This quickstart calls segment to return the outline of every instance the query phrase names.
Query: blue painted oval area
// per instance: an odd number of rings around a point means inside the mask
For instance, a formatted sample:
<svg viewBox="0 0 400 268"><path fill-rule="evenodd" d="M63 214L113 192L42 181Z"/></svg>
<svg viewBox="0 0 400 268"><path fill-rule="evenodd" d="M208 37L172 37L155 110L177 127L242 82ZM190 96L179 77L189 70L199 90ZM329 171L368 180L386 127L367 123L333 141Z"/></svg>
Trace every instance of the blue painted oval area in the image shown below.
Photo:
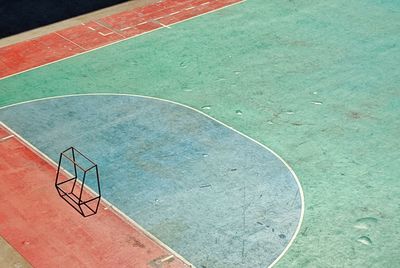
<svg viewBox="0 0 400 268"><path fill-rule="evenodd" d="M297 179L289 167L267 148L197 111L175 103L146 97L114 95L82 95L40 100L0 109L0 120L6 124L51 158L57 162L60 152L72 145L87 155L99 165L103 196L147 230L198 267L265 267L273 263L289 244L302 218L302 196Z"/></svg>

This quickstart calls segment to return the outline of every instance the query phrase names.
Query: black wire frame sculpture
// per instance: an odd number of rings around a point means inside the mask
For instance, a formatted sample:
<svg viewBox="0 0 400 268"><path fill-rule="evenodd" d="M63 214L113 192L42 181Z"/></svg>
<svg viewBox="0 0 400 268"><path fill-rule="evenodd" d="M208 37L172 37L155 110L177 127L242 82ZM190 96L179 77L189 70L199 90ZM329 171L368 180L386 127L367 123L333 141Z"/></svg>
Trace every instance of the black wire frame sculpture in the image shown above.
<svg viewBox="0 0 400 268"><path fill-rule="evenodd" d="M58 194L71 206L84 217L92 216L97 213L101 198L100 182L98 168L97 164L84 155L74 147L71 147L60 153L55 184ZM93 191L85 189L89 185Z"/></svg>

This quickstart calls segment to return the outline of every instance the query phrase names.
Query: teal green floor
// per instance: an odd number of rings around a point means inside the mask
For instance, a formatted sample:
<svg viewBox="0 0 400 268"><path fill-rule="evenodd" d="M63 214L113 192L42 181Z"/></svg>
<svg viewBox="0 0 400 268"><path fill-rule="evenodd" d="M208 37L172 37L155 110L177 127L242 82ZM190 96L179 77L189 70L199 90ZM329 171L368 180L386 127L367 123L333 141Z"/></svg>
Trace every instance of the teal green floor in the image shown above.
<svg viewBox="0 0 400 268"><path fill-rule="evenodd" d="M398 267L400 242L400 138L400 2L385 0L273 1L249 0L244 3L176 25L82 55L21 74L0 81L0 106L43 97L78 93L99 92L131 93L158 97L179 102L201 110L270 147L290 164L301 181L305 196L305 217L300 233L292 246L276 267Z"/></svg>

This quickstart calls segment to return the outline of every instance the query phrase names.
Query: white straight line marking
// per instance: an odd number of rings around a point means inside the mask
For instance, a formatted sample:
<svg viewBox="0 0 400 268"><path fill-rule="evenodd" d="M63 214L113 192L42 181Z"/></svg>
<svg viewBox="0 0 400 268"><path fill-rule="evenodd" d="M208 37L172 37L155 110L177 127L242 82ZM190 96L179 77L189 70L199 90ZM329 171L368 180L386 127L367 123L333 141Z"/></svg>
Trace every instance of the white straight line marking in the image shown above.
<svg viewBox="0 0 400 268"><path fill-rule="evenodd" d="M290 172L293 176L299 189L301 202L301 210L299 222L295 231L291 239L285 248L282 252L268 267L269 268L273 267L286 253L289 249L298 235L304 219L305 201L304 196L304 192L299 179L289 164L281 157L274 151L265 145L252 138L217 119L216 119L205 113L187 105L183 104L173 101L150 96L146 96L134 94L112 93L88 93L86 94L74 94L61 96L49 97L38 99L26 101L1 107L0 106L0 110L3 109L21 104L44 100L61 98L65 97L84 96L128 96L139 97L157 100L166 102L182 106L199 113L230 129L235 132L252 141L264 148L270 152L275 156L288 168ZM111 208L118 212L132 222L136 226L146 233L149 233L122 212L110 205ZM183 257L177 254L172 250L170 251L180 258L185 261ZM154 237L149 232L150 236L148 237ZM170 249L170 248L164 244L167 249ZM1 121L0 124L5 126L8 129ZM49 159L45 154L44 157ZM104 199L106 203L110 203ZM10 132L15 134L15 132L11 131ZM49 160L54 163L51 159ZM188 261L187 263L191 265ZM193 265L190 267L194 267ZM15 136L19 137L18 135Z"/></svg>
<svg viewBox="0 0 400 268"><path fill-rule="evenodd" d="M115 33L116 32L112 32L106 33L98 32L99 34L103 36L107 36Z"/></svg>
<svg viewBox="0 0 400 268"><path fill-rule="evenodd" d="M114 30L114 29L107 26L102 23L100 23L95 20L93 22L104 28L105 28L111 31L112 32L117 34L123 38L122 40L126 38L126 37L119 33ZM104 34L103 36L105 36Z"/></svg>
<svg viewBox="0 0 400 268"><path fill-rule="evenodd" d="M57 32L55 32L56 34L65 40L75 45L85 51L89 51L88 50L78 44L71 40L65 37ZM79 52L78 54L80 54Z"/></svg>
<svg viewBox="0 0 400 268"><path fill-rule="evenodd" d="M174 255L169 255L171 256L168 256L160 260L161 263L168 261L174 258Z"/></svg>
<svg viewBox="0 0 400 268"><path fill-rule="evenodd" d="M133 27L130 26L120 29L120 31L124 31L132 28Z"/></svg>
<svg viewBox="0 0 400 268"><path fill-rule="evenodd" d="M166 16L171 16L179 13L182 11L177 11L172 13L171 13Z"/></svg>
<svg viewBox="0 0 400 268"><path fill-rule="evenodd" d="M158 21L157 21L160 25L166 28L170 29L171 27L162 23Z"/></svg>
<svg viewBox="0 0 400 268"><path fill-rule="evenodd" d="M59 62L65 60L93 51L112 45L125 41L141 36L147 34L151 33L154 31L160 30L162 28L155 28L155 29L132 36L128 37L127 38L122 35L118 33L116 33L124 37L124 39L118 40L95 48L90 50L86 50L83 52L72 55L61 59L43 64L29 69L18 72L5 76L1 78L0 79L1 80L14 76L33 70L38 68ZM206 12L177 22L173 23L168 26L170 26L190 20L202 16L219 11L226 8L246 2L248 0L243 0L223 7Z"/></svg>
<svg viewBox="0 0 400 268"><path fill-rule="evenodd" d="M137 26L139 26L147 23L149 22L145 21L143 22L142 22L136 25Z"/></svg>
<svg viewBox="0 0 400 268"><path fill-rule="evenodd" d="M88 27L89 29L95 31L95 29L93 27L89 26Z"/></svg>
<svg viewBox="0 0 400 268"><path fill-rule="evenodd" d="M206 2L204 3L200 4L202 5L206 5L210 3L211 2Z"/></svg>
<svg viewBox="0 0 400 268"><path fill-rule="evenodd" d="M116 207L102 196L101 201L106 205L105 208L111 209L115 211L117 216L124 220L128 223L137 228L145 235L152 240L181 260L190 267L195 268L195 266L188 261L186 259L149 232L128 216ZM58 168L58 164L45 154L21 136L14 131L4 123L0 120L0 126L4 127L7 131L11 133L21 141L35 153L40 157L41 157L56 169ZM98 194L92 189L89 186L85 185L85 188L94 195ZM82 183L78 178L77 180L81 185ZM6 107L0 107L0 110L4 108Z"/></svg>
<svg viewBox="0 0 400 268"><path fill-rule="evenodd" d="M248 0L243 0L241 1L224 6L220 8L219 8L209 11L206 12L189 18L176 22L169 25L170 26L184 22L188 21L189 20L193 19L209 14L214 13L227 8L243 3L247 1Z"/></svg>
<svg viewBox="0 0 400 268"><path fill-rule="evenodd" d="M0 139L0 142L6 141L7 140L13 137L14 137L14 135L10 135L5 137L4 137Z"/></svg>
<svg viewBox="0 0 400 268"><path fill-rule="evenodd" d="M183 10L190 10L196 8L193 6L191 7L186 8Z"/></svg>

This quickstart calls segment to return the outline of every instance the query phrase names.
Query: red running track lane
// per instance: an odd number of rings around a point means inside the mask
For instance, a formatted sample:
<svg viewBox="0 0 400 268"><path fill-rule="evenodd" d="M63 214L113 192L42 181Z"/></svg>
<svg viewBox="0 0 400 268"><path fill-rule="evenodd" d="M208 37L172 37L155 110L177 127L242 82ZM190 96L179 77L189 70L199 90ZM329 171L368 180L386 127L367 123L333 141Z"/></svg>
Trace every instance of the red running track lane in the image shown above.
<svg viewBox="0 0 400 268"><path fill-rule="evenodd" d="M152 267L176 268L191 267L177 256L171 257L173 254L120 216L102 202L96 215L84 218L71 207L59 196L54 186L56 168L31 149L24 142L0 125L0 235L30 263L35 267L135 267L139 268Z"/></svg>
<svg viewBox="0 0 400 268"><path fill-rule="evenodd" d="M194 17L203 14L244 1L245 0L165 0L153 4L120 13L48 34L37 38L0 48L0 78L2 78L46 64L92 50L99 47L139 35L157 29L177 23Z"/></svg>

